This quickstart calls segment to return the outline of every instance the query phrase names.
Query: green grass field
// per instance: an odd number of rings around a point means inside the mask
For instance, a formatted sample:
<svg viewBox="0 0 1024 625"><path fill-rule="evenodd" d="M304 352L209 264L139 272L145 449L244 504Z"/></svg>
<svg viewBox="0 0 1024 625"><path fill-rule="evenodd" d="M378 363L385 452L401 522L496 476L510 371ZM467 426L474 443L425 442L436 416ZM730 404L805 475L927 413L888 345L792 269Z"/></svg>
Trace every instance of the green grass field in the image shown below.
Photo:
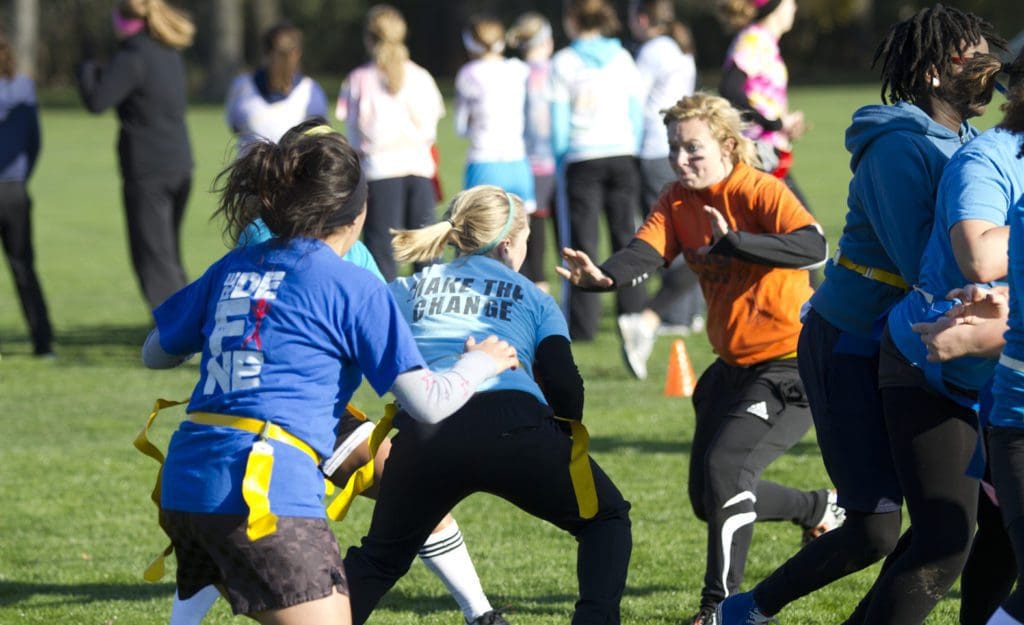
<svg viewBox="0 0 1024 625"><path fill-rule="evenodd" d="M173 590L173 566L162 583L148 584L141 579L142 568L164 544L149 497L156 465L133 449L131 442L157 397L187 398L196 377L195 364L164 372L144 370L137 354L151 322L129 266L114 151L116 125L112 114L94 118L74 108L43 109L44 150L32 184L37 262L57 332L58 360L35 360L8 271L0 271L0 571L0 623L166 624ZM587 418L594 455L632 503L634 551L622 619L629 624L676 624L695 611L703 573L704 527L693 515L684 490L694 417L690 401L661 396L670 339L659 339L647 381L632 381L621 362L610 315L599 339L574 350L587 386ZM455 512L491 600L517 624L567 623L576 592L574 540L501 501L481 494L462 503ZM841 228L849 176L842 132L856 106L878 100L876 87L796 89L792 106L804 109L814 128L798 147L796 173L833 245ZM209 221L215 202L209 188L214 175L234 153L219 107L196 107L189 115L197 166L183 239L187 270L195 277L226 250L218 225ZM418 563L378 608L371 623L461 623L459 613L439 582ZM877 567L843 580L789 607L781 616L784 624L834 624L846 616L873 581ZM764 576L799 547L800 531L787 523L757 527L747 570L747 587ZM798 487L816 488L828 485L812 433L768 470L767 477ZM464 144L454 138L449 118L440 124L444 188L451 194L459 188ZM342 546L357 542L367 525L372 505L362 499L336 531ZM704 336L686 340L695 367L701 371L713 358ZM956 623L956 588L927 621L934 624ZM158 441L165 442L181 412L169 412L155 428ZM364 388L356 399L373 414L384 403ZM227 623L231 616L222 601L207 622ZM997 119L992 113L979 125L989 127Z"/></svg>

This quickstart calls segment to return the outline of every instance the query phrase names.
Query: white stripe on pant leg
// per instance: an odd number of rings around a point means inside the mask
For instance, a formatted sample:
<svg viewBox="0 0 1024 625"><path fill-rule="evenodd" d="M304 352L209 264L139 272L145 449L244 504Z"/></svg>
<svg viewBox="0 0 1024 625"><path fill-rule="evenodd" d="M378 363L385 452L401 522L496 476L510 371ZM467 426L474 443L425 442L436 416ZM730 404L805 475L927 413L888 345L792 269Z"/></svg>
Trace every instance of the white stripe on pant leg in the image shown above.
<svg viewBox="0 0 1024 625"><path fill-rule="evenodd" d="M734 515L727 518L722 526L721 535L721 545L723 557L722 586L725 597L729 597L728 576L731 564L731 545L734 534L744 526L755 522L757 517L756 512L751 511ZM750 491L743 491L726 501L721 508L724 509L743 501L756 502L756 496Z"/></svg>

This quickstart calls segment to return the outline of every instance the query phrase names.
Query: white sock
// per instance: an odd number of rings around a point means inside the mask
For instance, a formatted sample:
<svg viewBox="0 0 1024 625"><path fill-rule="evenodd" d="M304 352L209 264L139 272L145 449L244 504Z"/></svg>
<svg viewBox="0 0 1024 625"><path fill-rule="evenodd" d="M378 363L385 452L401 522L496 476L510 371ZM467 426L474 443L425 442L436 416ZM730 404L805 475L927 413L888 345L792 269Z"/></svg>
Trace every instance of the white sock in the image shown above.
<svg viewBox="0 0 1024 625"><path fill-rule="evenodd" d="M491 610L492 607L483 591L481 584L457 523L453 521L449 526L439 532L430 535L419 552L422 562L443 582L458 604L466 620L470 621Z"/></svg>
<svg viewBox="0 0 1024 625"><path fill-rule="evenodd" d="M1016 620L1001 607L987 620L987 625L1023 625L1020 621Z"/></svg>
<svg viewBox="0 0 1024 625"><path fill-rule="evenodd" d="M169 625L199 625L216 601L220 594L216 586L210 585L203 588L190 598L182 600L176 589Z"/></svg>

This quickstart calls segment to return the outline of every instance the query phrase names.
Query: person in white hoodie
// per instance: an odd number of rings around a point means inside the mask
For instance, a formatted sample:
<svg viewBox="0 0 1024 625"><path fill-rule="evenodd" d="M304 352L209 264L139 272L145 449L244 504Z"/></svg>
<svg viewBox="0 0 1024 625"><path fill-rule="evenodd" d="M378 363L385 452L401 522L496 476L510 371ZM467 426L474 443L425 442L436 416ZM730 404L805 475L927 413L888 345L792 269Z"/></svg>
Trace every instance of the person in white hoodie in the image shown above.
<svg viewBox="0 0 1024 625"><path fill-rule="evenodd" d="M552 144L559 164L564 197L560 199L558 221L562 244L592 256L598 255L599 215L603 212L606 218L613 252L627 246L636 228L640 182L634 160L643 132L642 81L634 61L618 40L610 36L621 28L613 8L604 0L568 0L564 16L564 26L572 41L570 45L556 53L552 60ZM600 314L599 295L574 286L569 289L566 304L570 335L573 340L592 340L597 332ZM647 291L636 285L618 291L617 312L619 316L638 313L644 308Z"/></svg>

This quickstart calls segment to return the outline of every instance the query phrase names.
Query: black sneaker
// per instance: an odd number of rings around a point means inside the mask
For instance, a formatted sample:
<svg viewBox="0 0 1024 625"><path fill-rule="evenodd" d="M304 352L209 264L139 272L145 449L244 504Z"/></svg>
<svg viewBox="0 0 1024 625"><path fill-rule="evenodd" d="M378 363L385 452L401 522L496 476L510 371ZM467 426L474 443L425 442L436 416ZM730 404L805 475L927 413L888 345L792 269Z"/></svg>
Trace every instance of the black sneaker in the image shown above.
<svg viewBox="0 0 1024 625"><path fill-rule="evenodd" d="M501 613L496 610L491 610L479 616L471 621L467 621L467 625L510 625L508 621L504 619Z"/></svg>
<svg viewBox="0 0 1024 625"><path fill-rule="evenodd" d="M699 612L686 622L689 625L716 625L716 607L702 607Z"/></svg>

